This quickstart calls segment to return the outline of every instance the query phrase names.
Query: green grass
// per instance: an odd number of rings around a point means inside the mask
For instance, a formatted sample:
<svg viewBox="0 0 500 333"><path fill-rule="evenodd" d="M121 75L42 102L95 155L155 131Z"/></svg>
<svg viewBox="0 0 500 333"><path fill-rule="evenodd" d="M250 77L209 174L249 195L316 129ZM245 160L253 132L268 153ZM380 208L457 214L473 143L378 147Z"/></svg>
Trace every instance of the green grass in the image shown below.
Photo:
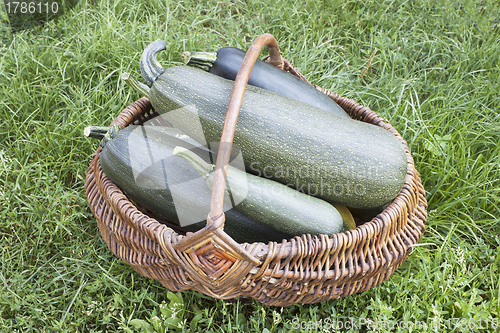
<svg viewBox="0 0 500 333"><path fill-rule="evenodd" d="M268 1L159 1L144 0L82 1L62 18L31 30L11 34L2 8L0 19L0 326L1 332L87 332L140 331L136 326L146 323L159 328L168 316L183 328L178 331L235 332L321 332L313 323L339 321L408 322L441 323L443 332L499 331L500 295L500 138L500 4L495 0L461 1L442 0L390 1L322 1L316 0L276 1L271 8ZM97 143L81 135L86 125L106 125L127 105L138 98L118 77L125 70L140 78L139 58L145 46L155 39L167 40L167 49L160 57L164 66L180 64L183 50L215 50L223 46L247 47L255 37L267 31L276 36L282 52L310 81L366 105L391 122L408 142L429 201L427 231L410 256L388 281L366 292L322 303L278 308L264 306L252 300L226 301L212 299L196 292L170 293L154 280L145 279L111 254L100 236L84 193L85 172ZM372 324L342 332L433 332L433 328L396 329ZM369 68L367 61L377 49ZM300 323L304 329L293 330Z"/></svg>

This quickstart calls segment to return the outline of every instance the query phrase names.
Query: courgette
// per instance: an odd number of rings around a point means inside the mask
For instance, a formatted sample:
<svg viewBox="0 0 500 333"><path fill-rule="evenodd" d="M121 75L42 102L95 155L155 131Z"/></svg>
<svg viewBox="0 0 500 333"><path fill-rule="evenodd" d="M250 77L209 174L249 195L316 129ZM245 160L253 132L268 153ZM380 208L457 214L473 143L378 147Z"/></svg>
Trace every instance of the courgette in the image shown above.
<svg viewBox="0 0 500 333"><path fill-rule="evenodd" d="M241 149L247 172L275 180L298 190L330 202L356 208L370 208L380 206L391 201L399 194L405 181L407 169L406 153L399 139L387 130L375 125L339 116L258 87L247 86L236 128L233 143ZM209 145L220 140L228 103L234 82L189 66L176 66L154 71L163 73L146 78L152 84L149 90L143 87L154 108L173 125L200 143ZM140 58L142 66L157 66L154 61ZM155 42L147 48L164 48L165 44ZM129 78L128 82L133 86L139 85Z"/></svg>
<svg viewBox="0 0 500 333"><path fill-rule="evenodd" d="M264 178L252 175L228 165L226 177L226 189L231 200L240 202L234 208L260 223L276 229L281 232L297 236L308 234L315 235L322 234L331 235L349 229L344 225L342 217L335 207L327 202L300 192L277 182ZM208 163L202 159L194 152L182 147L175 147L173 154L181 157L188 161L203 177L206 181L208 188L212 189L214 178L214 165Z"/></svg>
<svg viewBox="0 0 500 333"><path fill-rule="evenodd" d="M258 59L252 69L248 84L262 88L305 103L333 113L348 118L347 113L333 100L306 82L289 73L274 66L262 60ZM212 74L234 81L245 55L245 51L232 47L224 47L215 52L183 52L182 57L186 65L209 71Z"/></svg>
<svg viewBox="0 0 500 333"><path fill-rule="evenodd" d="M206 186L202 178L186 161L171 154L176 146L181 146L211 161L211 152L194 141L177 129L163 126L142 126L130 125L120 131L113 126L102 141L103 149L100 155L100 165L106 176L131 198L145 207L159 217L179 225L186 231L195 231L205 226L210 206L211 191ZM239 242L258 242L279 241L291 237L274 229L258 223L230 206L230 201L226 201L225 212L226 220L224 230L235 240ZM87 131L87 136L93 136L99 138L99 130L94 128Z"/></svg>

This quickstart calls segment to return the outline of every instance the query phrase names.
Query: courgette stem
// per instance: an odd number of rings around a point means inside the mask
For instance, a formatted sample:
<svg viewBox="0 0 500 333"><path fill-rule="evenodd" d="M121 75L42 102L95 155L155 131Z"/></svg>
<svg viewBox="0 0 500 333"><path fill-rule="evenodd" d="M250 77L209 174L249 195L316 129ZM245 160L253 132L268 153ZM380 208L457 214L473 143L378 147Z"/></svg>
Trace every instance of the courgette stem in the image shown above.
<svg viewBox="0 0 500 333"><path fill-rule="evenodd" d="M158 52L162 51L166 49L166 43L162 40L157 40L146 47L140 59L140 68L142 75L148 86L151 86L156 79L164 72L163 68L156 58Z"/></svg>
<svg viewBox="0 0 500 333"><path fill-rule="evenodd" d="M84 130L84 136L92 138L102 140L108 131L110 127L102 126L86 126Z"/></svg>
<svg viewBox="0 0 500 333"><path fill-rule="evenodd" d="M118 131L122 129L116 124L113 125L108 127L102 126L89 126L84 129L84 135L88 137L101 140L101 141L100 145L103 147L109 141L116 137Z"/></svg>
<svg viewBox="0 0 500 333"><path fill-rule="evenodd" d="M214 169L213 165L206 162L201 158L197 155L188 149L178 146L173 149L173 155L181 157L188 161L203 177L206 181L208 177L209 178Z"/></svg>
<svg viewBox="0 0 500 333"><path fill-rule="evenodd" d="M126 72L123 72L121 76L122 80L123 80L132 88L146 97L149 97L150 88L146 85L136 80L130 73Z"/></svg>
<svg viewBox="0 0 500 333"><path fill-rule="evenodd" d="M208 71L210 70L217 59L217 52L202 52L184 51L181 56L183 60L186 65Z"/></svg>

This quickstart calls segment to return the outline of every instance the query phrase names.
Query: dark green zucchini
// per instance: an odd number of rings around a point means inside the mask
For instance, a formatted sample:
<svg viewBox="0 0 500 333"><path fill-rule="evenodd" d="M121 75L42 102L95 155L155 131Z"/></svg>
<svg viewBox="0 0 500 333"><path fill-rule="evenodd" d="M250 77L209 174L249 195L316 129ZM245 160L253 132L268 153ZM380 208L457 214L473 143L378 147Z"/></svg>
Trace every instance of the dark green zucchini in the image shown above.
<svg viewBox="0 0 500 333"><path fill-rule="evenodd" d="M347 113L330 98L306 82L289 73L274 66L262 60L258 59L255 64L249 77L248 84L262 88L305 103L333 113L348 118ZM232 47L224 47L215 52L184 52L182 58L187 65L199 68L221 77L234 81L242 62L246 52L240 49Z"/></svg>
<svg viewBox="0 0 500 333"><path fill-rule="evenodd" d="M192 168L188 162L172 155L173 149L177 146L182 146L204 157L207 161L211 161L211 151L201 146L177 129L161 126L139 126L131 125L103 139L103 149L100 156L100 165L107 177L135 201L141 204L158 216L181 226L187 231L195 231L205 226L210 207L211 192L200 175ZM258 242L279 241L290 236L258 223L231 207L229 201L225 207L226 222L224 230L235 240L239 242ZM89 131L87 136L98 131Z"/></svg>
<svg viewBox="0 0 500 333"><path fill-rule="evenodd" d="M407 169L407 156L402 144L396 136L380 127L334 114L257 87L247 86L235 131L234 143L241 151L247 172L275 180L311 195L319 197L331 203L339 203L348 207L369 208L380 206L391 201L399 194L405 181ZM219 142L230 96L234 82L185 65L163 69L161 75L148 77L148 81L153 82L151 88L143 87L154 108L172 124L200 143L210 145L214 142ZM142 59L141 64L152 68L144 72L160 72L152 60ZM157 43L149 47L165 47ZM134 86L136 81L127 80Z"/></svg>
<svg viewBox="0 0 500 333"><path fill-rule="evenodd" d="M249 174L229 165L226 176L226 189L231 201L237 203L234 208L260 223L284 233L299 236L305 234L317 235L322 234L330 235L348 230L348 227L344 225L342 217L335 207L327 202L300 192L282 184L268 179ZM190 150L182 147L175 147L173 154L186 159L203 177L206 181L208 188L212 189L214 178L214 170L215 166L206 162Z"/></svg>

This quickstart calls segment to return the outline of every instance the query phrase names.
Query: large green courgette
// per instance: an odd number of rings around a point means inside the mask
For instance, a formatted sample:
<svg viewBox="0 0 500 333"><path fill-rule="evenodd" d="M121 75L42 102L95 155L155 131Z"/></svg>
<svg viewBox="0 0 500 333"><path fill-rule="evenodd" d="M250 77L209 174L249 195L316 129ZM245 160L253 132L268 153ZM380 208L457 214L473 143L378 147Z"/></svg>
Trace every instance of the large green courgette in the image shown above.
<svg viewBox="0 0 500 333"><path fill-rule="evenodd" d="M334 206L318 198L313 197L295 190L280 183L264 178L252 175L228 165L226 177L226 189L231 200L239 202L234 208L260 223L276 229L281 232L298 236L305 234L317 235L321 234L332 235L349 229L344 223L341 215ZM208 188L212 189L214 178L214 172L215 166L206 162L198 156L194 152L182 147L176 147L173 153L187 160L206 180Z"/></svg>
<svg viewBox="0 0 500 333"><path fill-rule="evenodd" d="M305 103L333 113L348 118L347 113L330 98L306 82L289 73L274 66L262 60L258 59L252 69L248 84L272 91L282 95ZM225 47L213 52L184 52L182 58L187 65L209 71L211 73L230 80L234 81L242 62L246 52L240 49L232 47Z"/></svg>
<svg viewBox="0 0 500 333"><path fill-rule="evenodd" d="M393 200L401 190L405 180L407 168L406 152L398 138L388 131L374 125L342 117L257 87L247 86L235 131L234 144L241 149L247 172L275 180L311 195L319 197L329 202L356 208L370 208L380 206ZM166 46L158 41L149 46L141 59L141 70L151 84L151 89L142 84L142 90L149 98L154 108L166 119L198 142L209 145L220 140L228 102L233 88L233 82L195 68L181 66L164 69L148 55L154 55Z"/></svg>
<svg viewBox="0 0 500 333"><path fill-rule="evenodd" d="M180 225L187 231L194 231L198 230L206 225L206 220L210 207L211 192L200 175L193 169L187 161L172 155L175 146L181 146L192 151L210 161L211 152L194 141L177 129L161 126L141 126L131 125L123 129L119 130L112 128L103 141L103 149L100 156L100 165L107 177L135 201L154 213L159 217ZM239 242L257 242L280 241L291 236L280 232L275 229L260 224L230 206L230 200L225 207L225 231L235 240ZM101 138L103 133L95 129L87 132L87 137L96 134L95 138Z"/></svg>

